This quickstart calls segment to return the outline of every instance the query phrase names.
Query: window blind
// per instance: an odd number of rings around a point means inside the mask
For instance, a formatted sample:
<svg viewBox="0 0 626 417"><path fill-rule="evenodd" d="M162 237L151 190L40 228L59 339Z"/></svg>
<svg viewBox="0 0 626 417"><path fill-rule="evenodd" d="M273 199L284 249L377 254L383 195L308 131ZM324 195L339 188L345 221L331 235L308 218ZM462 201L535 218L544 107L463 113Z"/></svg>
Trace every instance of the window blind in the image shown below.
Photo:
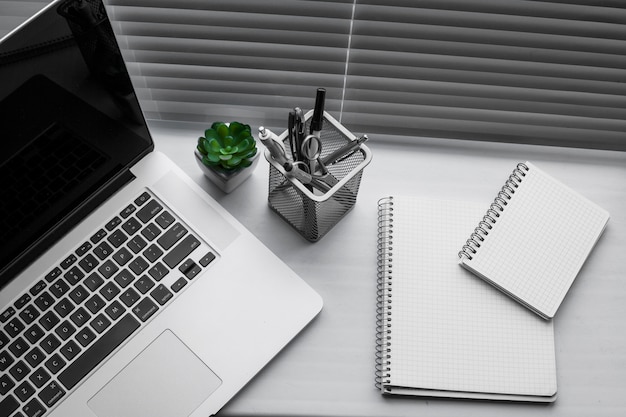
<svg viewBox="0 0 626 417"><path fill-rule="evenodd" d="M619 1L427 0L358 0L354 21L344 107L343 122L361 131L442 137L563 145L626 150L626 130L626 3Z"/></svg>
<svg viewBox="0 0 626 417"><path fill-rule="evenodd" d="M286 128L288 110L296 106L306 109L312 107L316 88L323 85L327 90L327 110L336 114L340 109L343 87L352 8L352 1L312 1L284 0L272 3L247 0L108 0L111 18L115 23L135 83L139 88L142 101L149 117L200 122L240 120L252 124Z"/></svg>
<svg viewBox="0 0 626 417"><path fill-rule="evenodd" d="M291 0L268 2L248 0L105 0L147 116L154 119L206 122L217 120L244 120L253 125L263 124L279 129L285 127L287 111L293 107L312 108L316 87L327 87L327 110L354 132L403 137L407 140L422 136L626 150L626 3L621 0ZM47 1L0 0L0 31L5 30Z"/></svg>

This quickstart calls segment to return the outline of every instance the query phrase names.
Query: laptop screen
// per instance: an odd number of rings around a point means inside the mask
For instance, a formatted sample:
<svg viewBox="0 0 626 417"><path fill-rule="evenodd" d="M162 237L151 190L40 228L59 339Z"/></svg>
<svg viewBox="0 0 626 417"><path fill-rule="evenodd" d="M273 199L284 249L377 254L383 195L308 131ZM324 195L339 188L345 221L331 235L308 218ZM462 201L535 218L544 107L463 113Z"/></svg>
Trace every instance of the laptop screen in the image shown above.
<svg viewBox="0 0 626 417"><path fill-rule="evenodd" d="M152 142L104 7L100 0L63 0L55 2L0 42L0 228L0 287L4 286L18 272L51 244L51 240L79 221L89 203L104 193L112 193L110 183L117 183L126 169L153 148Z"/></svg>

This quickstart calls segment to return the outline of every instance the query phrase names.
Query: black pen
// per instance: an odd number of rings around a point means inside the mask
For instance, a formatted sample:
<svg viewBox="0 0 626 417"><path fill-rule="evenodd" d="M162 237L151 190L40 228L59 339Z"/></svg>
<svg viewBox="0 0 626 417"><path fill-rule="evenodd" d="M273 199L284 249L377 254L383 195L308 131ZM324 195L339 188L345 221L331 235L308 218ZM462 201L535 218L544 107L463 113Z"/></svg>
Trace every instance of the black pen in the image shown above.
<svg viewBox="0 0 626 417"><path fill-rule="evenodd" d="M322 129L324 116L325 97L326 91L324 88L318 88L317 90L314 110L310 125L310 134L314 135L318 138L320 138L320 133Z"/></svg>
<svg viewBox="0 0 626 417"><path fill-rule="evenodd" d="M333 152L321 160L324 165L330 165L340 161L350 156L360 148L361 144L368 140L368 136L365 134L357 139L349 141L347 144Z"/></svg>

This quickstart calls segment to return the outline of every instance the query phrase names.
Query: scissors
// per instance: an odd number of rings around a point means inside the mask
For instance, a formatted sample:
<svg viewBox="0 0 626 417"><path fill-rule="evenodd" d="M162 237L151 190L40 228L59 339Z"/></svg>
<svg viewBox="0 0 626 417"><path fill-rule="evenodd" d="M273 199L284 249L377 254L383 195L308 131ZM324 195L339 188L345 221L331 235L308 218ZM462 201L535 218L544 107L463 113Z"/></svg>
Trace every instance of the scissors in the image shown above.
<svg viewBox="0 0 626 417"><path fill-rule="evenodd" d="M322 146L321 140L316 135L309 135L304 138L301 147L301 153L308 162L308 172L315 178L324 182L332 187L338 182L329 172L321 158ZM317 174L318 168L319 166L319 174Z"/></svg>

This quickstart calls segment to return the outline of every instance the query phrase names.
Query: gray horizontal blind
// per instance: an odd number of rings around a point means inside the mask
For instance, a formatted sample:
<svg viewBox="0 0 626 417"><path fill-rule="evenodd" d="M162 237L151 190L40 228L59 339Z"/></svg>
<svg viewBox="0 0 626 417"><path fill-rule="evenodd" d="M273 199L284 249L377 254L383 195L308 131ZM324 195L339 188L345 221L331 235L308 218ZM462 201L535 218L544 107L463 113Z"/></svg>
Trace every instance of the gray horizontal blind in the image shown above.
<svg viewBox="0 0 626 417"><path fill-rule="evenodd" d="M352 37L343 122L361 131L440 137L626 149L626 2L616 1L430 0L358 0Z"/></svg>
<svg viewBox="0 0 626 417"><path fill-rule="evenodd" d="M312 106L316 88L322 86L327 87L327 110L336 113L340 110L353 1L309 1L287 0L268 2L253 0L108 0L111 19L117 23L114 29L120 38L135 83L148 116L152 118L208 122L218 120L228 121L237 120L270 126L286 126L288 109L298 106L308 108Z"/></svg>
<svg viewBox="0 0 626 417"><path fill-rule="evenodd" d="M284 0L273 2L253 0L105 0L148 118L207 122L217 120L239 120L276 127L285 127L287 110L295 106L311 109L316 87L328 88L326 109L355 132L413 137L422 136L532 143L626 150L626 1L620 0L316 0ZM47 1L0 0L0 35Z"/></svg>

